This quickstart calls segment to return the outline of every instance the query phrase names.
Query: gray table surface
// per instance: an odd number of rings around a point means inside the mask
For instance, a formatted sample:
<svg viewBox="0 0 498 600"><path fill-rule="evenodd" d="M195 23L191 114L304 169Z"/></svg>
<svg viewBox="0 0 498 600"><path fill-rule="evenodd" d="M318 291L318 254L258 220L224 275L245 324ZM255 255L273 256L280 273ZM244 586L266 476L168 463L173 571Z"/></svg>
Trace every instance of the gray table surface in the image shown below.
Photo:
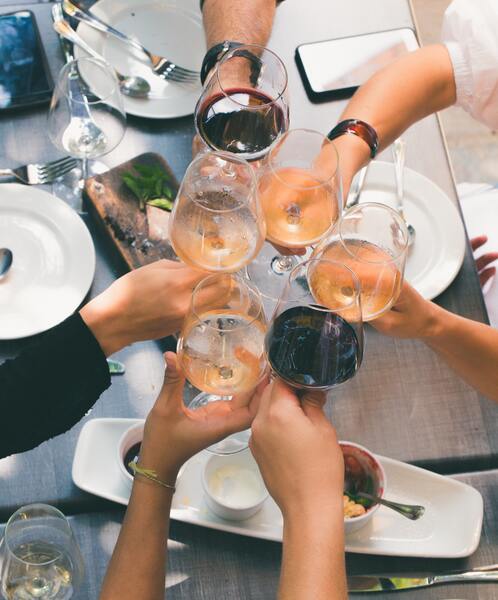
<svg viewBox="0 0 498 600"><path fill-rule="evenodd" d="M448 473L491 468L498 465L498 413L495 406L462 383L438 358L418 342L389 340L368 329L365 361L357 378L334 393L328 408L341 438L360 442L376 452ZM270 45L282 56L289 70L293 126L313 127L326 134L344 106L343 101L312 106L306 98L292 57L297 44L333 37L413 25L407 0L383 0L374 4L362 0L318 0L304 4L297 0L287 0L279 9ZM217 573L217 584L224 565L229 569L226 597L269 598L274 594L280 546L177 524L172 529L177 566L171 569L171 594L188 597L218 598L218 589L210 572ZM79 491L71 482L71 464L76 442L82 423L72 430L30 452L0 460L0 519L5 519L20 504L43 500L59 506L68 514L110 510L110 504ZM162 379L162 361L159 344L145 342L124 350L117 357L126 363L127 375L114 379L112 387L99 400L89 418L104 416L142 417L148 412ZM191 117L171 120L152 120L130 117L124 142L105 160L111 167L144 151L153 150L165 155L177 177L181 177L190 159L190 144L194 129ZM46 137L46 108L0 115L0 164L7 167L59 156ZM432 179L457 203L455 189L437 118L430 117L408 131L408 165ZM449 309L479 321L487 320L471 255L468 249L464 265L452 286L436 300ZM49 4L0 0L0 12L10 12L19 6L35 11L54 78L62 63L57 40L51 29ZM97 270L90 297L100 292L122 271L92 223L88 221L97 249ZM101 514L75 516L75 527L80 522L83 537L93 534L98 539L116 535L120 517ZM28 341L0 342L0 359L16 355ZM90 572L103 574L102 556L95 558ZM489 520L487 537L494 538L496 562L496 525ZM110 552L112 542L102 549L103 557ZM490 493L488 503L497 505L495 497ZM440 593L426 597L452 597ZM241 568L230 568L241 559ZM96 598L95 588L88 598Z"/></svg>
<svg viewBox="0 0 498 600"><path fill-rule="evenodd" d="M281 544L239 536L172 521L168 545L169 554L166 584L168 600L187 598L191 600L216 600L226 598L240 600L269 600L276 597L281 557ZM347 554L347 569L349 574L399 573L412 574L467 569L498 563L498 514L495 509L498 504L498 471L459 475L458 479L473 486L480 491L484 499L485 516L480 546L472 557L456 560L374 557ZM84 585L74 600L96 600L123 519L123 510L76 515L69 518L85 559L87 573ZM402 592L402 600L439 600L459 598L490 600L498 600L498 584L461 584L440 586L422 590ZM371 595L374 600L385 600L396 597L388 593ZM351 594L351 598L368 598L364 595ZM0 526L0 536L4 527Z"/></svg>

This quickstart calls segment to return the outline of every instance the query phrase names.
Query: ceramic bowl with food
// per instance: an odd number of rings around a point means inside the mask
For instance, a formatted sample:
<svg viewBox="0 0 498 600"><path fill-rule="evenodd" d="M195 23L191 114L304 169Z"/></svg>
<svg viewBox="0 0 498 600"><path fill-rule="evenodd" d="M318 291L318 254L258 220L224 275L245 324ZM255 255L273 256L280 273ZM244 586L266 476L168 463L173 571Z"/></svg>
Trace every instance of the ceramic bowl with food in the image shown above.
<svg viewBox="0 0 498 600"><path fill-rule="evenodd" d="M122 435L118 443L116 457L122 476L131 484L133 481L133 476L126 466L131 461L137 461L140 447L143 437L144 423L142 422L133 425L126 430Z"/></svg>

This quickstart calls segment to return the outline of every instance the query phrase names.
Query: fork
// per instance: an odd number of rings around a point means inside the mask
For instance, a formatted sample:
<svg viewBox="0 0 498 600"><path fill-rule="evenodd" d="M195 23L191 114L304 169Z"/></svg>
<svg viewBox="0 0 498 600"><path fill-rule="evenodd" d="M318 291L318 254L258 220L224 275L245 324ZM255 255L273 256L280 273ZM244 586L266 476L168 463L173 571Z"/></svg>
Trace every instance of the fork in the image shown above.
<svg viewBox="0 0 498 600"><path fill-rule="evenodd" d="M152 53L136 40L128 36L106 23L98 17L69 0L63 0L63 9L66 14L79 20L102 32L110 34L122 41L132 46L139 51L145 54L150 60L152 65L151 69L154 74L166 80L182 83L195 83L199 78L199 72L181 67L164 57L159 56Z"/></svg>
<svg viewBox="0 0 498 600"><path fill-rule="evenodd" d="M56 179L76 167L77 163L76 159L69 157L64 158L46 163L40 163L30 164L12 169L0 169L0 177L5 176L13 176L23 183L30 185L50 184Z"/></svg>

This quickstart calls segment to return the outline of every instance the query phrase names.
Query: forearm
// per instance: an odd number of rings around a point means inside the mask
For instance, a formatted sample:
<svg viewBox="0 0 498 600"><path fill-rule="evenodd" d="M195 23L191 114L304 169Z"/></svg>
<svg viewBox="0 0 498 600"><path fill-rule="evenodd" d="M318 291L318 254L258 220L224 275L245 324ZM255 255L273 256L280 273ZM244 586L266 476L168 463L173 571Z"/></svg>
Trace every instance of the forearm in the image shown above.
<svg viewBox="0 0 498 600"><path fill-rule="evenodd" d="M265 46L270 36L276 5L275 0L205 0L203 8L203 17L207 48L227 40Z"/></svg>
<svg viewBox="0 0 498 600"><path fill-rule="evenodd" d="M344 600L347 596L345 568L343 511L342 502L329 511L324 507L308 517L303 514L284 518L284 531L282 569L278 596L279 600Z"/></svg>
<svg viewBox="0 0 498 600"><path fill-rule="evenodd" d="M458 316L438 307L434 324L430 335L424 338L425 343L445 359L448 365L454 370L468 383L487 397L498 402L498 331L484 324Z"/></svg>
<svg viewBox="0 0 498 600"><path fill-rule="evenodd" d="M411 125L421 119L453 104L456 100L455 84L452 63L444 45L432 45L408 54L382 69L359 88L341 115L341 119L354 118L365 121L375 128L379 137L379 152L387 147ZM349 170L356 171L368 161L368 146L363 142L363 148L359 147L347 158ZM340 137L336 144L343 143Z"/></svg>
<svg viewBox="0 0 498 600"><path fill-rule="evenodd" d="M172 498L172 491L166 489L153 482L137 478L134 484L131 498L126 513L122 528L107 571L99 600L164 600L167 544L169 529L169 516Z"/></svg>

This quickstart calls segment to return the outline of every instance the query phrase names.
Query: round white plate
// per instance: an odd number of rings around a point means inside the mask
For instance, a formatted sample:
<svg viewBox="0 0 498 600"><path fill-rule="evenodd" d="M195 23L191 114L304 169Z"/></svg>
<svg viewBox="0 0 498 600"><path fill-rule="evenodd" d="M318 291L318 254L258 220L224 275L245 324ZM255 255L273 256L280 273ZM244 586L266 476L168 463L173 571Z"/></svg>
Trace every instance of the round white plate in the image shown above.
<svg viewBox="0 0 498 600"><path fill-rule="evenodd" d="M205 40L198 0L137 1L133 0L99 0L93 5L91 10L94 14L124 33L139 40L149 51L165 57L183 67L199 71L205 51ZM84 23L79 23L77 30L81 37L123 75L141 75L151 84L151 98L139 99L123 96L125 110L128 114L150 118L174 118L192 114L201 91L200 81L192 85L187 85L166 81L154 75L145 56L114 37L100 32ZM76 58L87 55L76 46L74 51ZM88 83L92 86L99 85L85 74Z"/></svg>
<svg viewBox="0 0 498 600"><path fill-rule="evenodd" d="M465 255L465 232L457 207L439 187L426 177L411 169L405 167L404 176L404 209L407 220L416 228L416 240L409 250L405 271L405 279L425 298L431 300L443 292L452 282L460 270ZM394 168L391 162L373 161L370 166L360 202L377 202L396 207Z"/></svg>
<svg viewBox="0 0 498 600"><path fill-rule="evenodd" d="M50 193L21 184L1 184L0 189L0 247L10 248L13 253L13 262L10 270L0 282L0 340L21 338L39 333L55 326L71 314L80 304L89 290L95 271L95 252L92 239L84 223L74 210Z"/></svg>

